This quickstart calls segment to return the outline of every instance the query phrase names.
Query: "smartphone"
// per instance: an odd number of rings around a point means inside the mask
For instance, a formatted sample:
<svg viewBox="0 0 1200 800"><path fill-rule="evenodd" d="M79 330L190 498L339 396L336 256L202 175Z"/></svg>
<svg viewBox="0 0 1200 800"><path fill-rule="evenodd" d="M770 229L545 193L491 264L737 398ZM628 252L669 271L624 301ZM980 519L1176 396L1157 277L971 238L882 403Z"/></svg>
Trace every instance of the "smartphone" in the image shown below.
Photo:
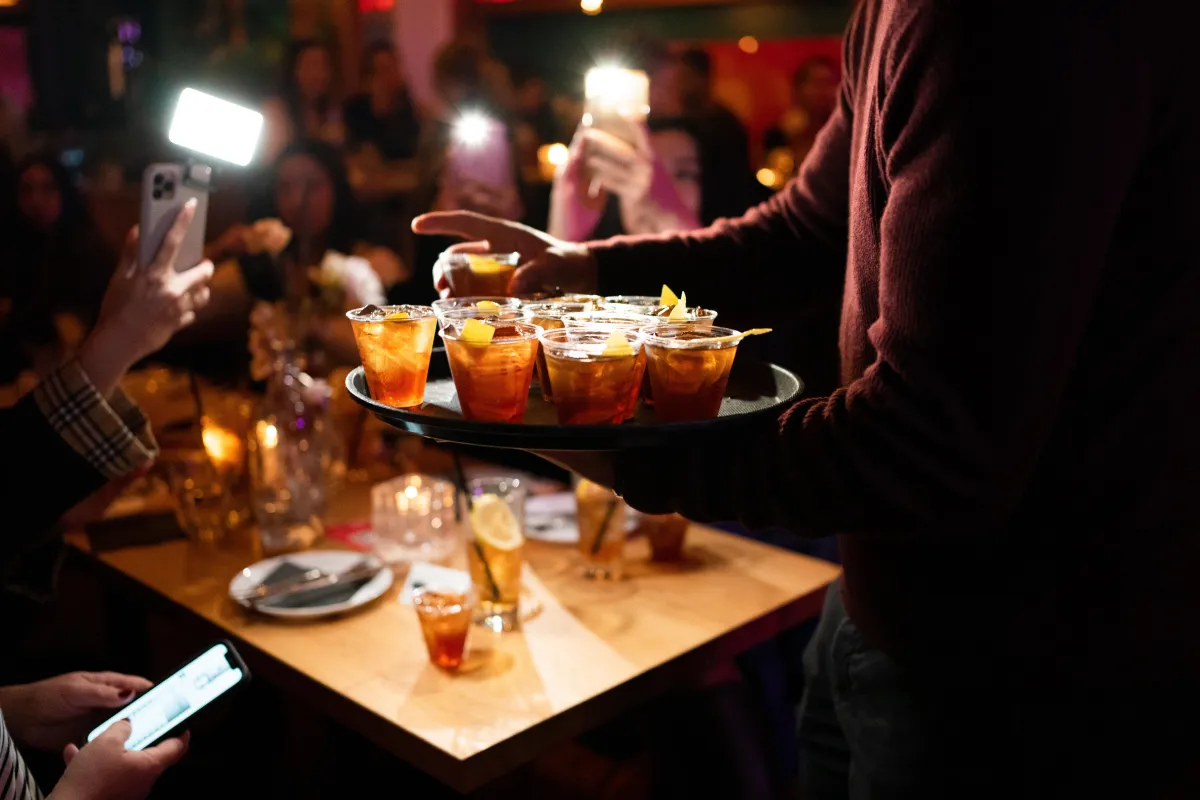
<svg viewBox="0 0 1200 800"><path fill-rule="evenodd" d="M185 203L194 197L197 201L196 212L175 261L176 271L182 271L196 265L203 259L209 188L211 179L211 168L201 164L192 165L169 163L156 163L147 167L143 174L140 216L138 263L143 269L153 261L165 237Z"/></svg>
<svg viewBox="0 0 1200 800"><path fill-rule="evenodd" d="M209 648L177 671L126 706L88 734L86 742L91 742L111 726L122 719L130 719L132 731L126 743L126 750L142 750L183 731L184 722L217 699L250 680L250 674L243 661L230 642L222 641Z"/></svg>
<svg viewBox="0 0 1200 800"><path fill-rule="evenodd" d="M589 70L585 77L585 93L584 124L604 131L632 145L637 142L635 127L645 122L649 112L649 80L645 71L624 69L616 67L599 67Z"/></svg>
<svg viewBox="0 0 1200 800"><path fill-rule="evenodd" d="M454 129L447 159L449 169L456 180L470 180L500 189L511 187L514 183L514 170L507 128L502 122L480 115L465 116Z"/></svg>

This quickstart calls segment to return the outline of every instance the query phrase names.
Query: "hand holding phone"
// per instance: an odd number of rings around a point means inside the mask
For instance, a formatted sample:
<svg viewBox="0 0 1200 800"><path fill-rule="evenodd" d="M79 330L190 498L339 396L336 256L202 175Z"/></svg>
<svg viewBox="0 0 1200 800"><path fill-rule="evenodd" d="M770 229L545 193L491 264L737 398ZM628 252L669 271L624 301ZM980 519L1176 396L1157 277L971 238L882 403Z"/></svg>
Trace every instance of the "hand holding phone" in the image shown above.
<svg viewBox="0 0 1200 800"><path fill-rule="evenodd" d="M124 800L139 800L149 794L154 784L166 769L180 760L188 752L189 734L167 739L152 747L141 750L129 750L126 745L133 729L129 721L121 720L111 726L101 735L81 748L69 744L64 753L67 768L50 797L60 796L74 800L108 800L115 797Z"/></svg>
<svg viewBox="0 0 1200 800"><path fill-rule="evenodd" d="M131 725L131 732L123 739L125 748L131 750L146 749L183 730L184 723L191 717L236 687L249 681L250 673L230 642L222 642L213 646L182 667L172 675L122 709L88 734L87 741L91 742L99 738L111 727L125 720Z"/></svg>
<svg viewBox="0 0 1200 800"><path fill-rule="evenodd" d="M499 121L478 113L467 113L455 124L447 156L449 179L459 183L472 183L481 184L497 191L507 190L514 185L514 171L511 151L508 140L506 127Z"/></svg>

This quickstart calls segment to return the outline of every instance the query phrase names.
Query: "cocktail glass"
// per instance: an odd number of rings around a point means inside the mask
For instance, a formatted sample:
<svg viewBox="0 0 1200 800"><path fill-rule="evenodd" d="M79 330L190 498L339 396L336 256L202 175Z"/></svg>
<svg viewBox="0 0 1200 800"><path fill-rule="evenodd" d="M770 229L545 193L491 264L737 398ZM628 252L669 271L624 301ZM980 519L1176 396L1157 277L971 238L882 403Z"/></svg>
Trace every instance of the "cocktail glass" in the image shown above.
<svg viewBox="0 0 1200 800"><path fill-rule="evenodd" d="M739 339L721 341L719 337L735 336L740 332L703 323L658 326L646 332L647 369L652 387L656 417L661 422L672 422L709 419L718 415L736 353Z"/></svg>
<svg viewBox="0 0 1200 800"><path fill-rule="evenodd" d="M595 307L600 307L603 302L603 298L599 295L579 293L567 293L546 298L544 302L563 303L574 303L583 304L590 303Z"/></svg>
<svg viewBox="0 0 1200 800"><path fill-rule="evenodd" d="M606 305L605 310L579 312L566 315L563 319L566 328L593 326L627 327L635 330L644 331L666 323L663 319L651 313L657 306L647 311L638 311L639 307L631 305L626 306ZM634 398L629 407L626 419L631 419L636 411L636 401L639 396L649 405L653 404L652 395L646 363L647 356L644 346L638 354L640 382L634 390Z"/></svg>
<svg viewBox="0 0 1200 800"><path fill-rule="evenodd" d="M660 306L652 313L665 324L678 325L706 325L712 327L719 312L713 310L696 307L686 309L684 320L670 320L669 316L673 307Z"/></svg>
<svg viewBox="0 0 1200 800"><path fill-rule="evenodd" d="M463 415L468 420L517 423L523 422L538 344L536 336L541 331L536 325L521 322L496 320L493 324L484 318L484 324L491 324L496 333L488 343L476 343L462 339L462 332L469 320L453 321L444 325L441 332Z"/></svg>
<svg viewBox="0 0 1200 800"><path fill-rule="evenodd" d="M663 307L659 297L651 296L625 295L606 296L603 301L603 306L605 310L617 312L630 312L642 314L657 314Z"/></svg>
<svg viewBox="0 0 1200 800"><path fill-rule="evenodd" d="M439 259L445 276L453 295L460 297L477 296L508 296L509 286L519 260L519 253L472 254L468 253L447 253L442 254Z"/></svg>
<svg viewBox="0 0 1200 800"><path fill-rule="evenodd" d="M413 590L413 602L430 660L435 666L448 671L455 671L462 665L466 651L467 640L477 602L477 596L474 588L464 592L459 589L434 585L425 585Z"/></svg>
<svg viewBox="0 0 1200 800"><path fill-rule="evenodd" d="M550 382L555 388L555 405L559 424L592 424L619 423L632 416L644 368L642 353L643 333L629 327L595 326L544 331L539 337L546 360ZM624 353L609 352L610 339L615 333L628 346Z"/></svg>
<svg viewBox="0 0 1200 800"><path fill-rule="evenodd" d="M675 562L681 560L685 540L689 522L679 514L667 514L663 515L643 515L640 527L648 539L651 549L651 560L657 562Z"/></svg>
<svg viewBox="0 0 1200 800"><path fill-rule="evenodd" d="M623 561L626 532L626 503L611 490L578 476L575 487L577 507L577 522L579 533L579 548L583 562L585 576L592 579L619 580L623 573Z"/></svg>
<svg viewBox="0 0 1200 800"><path fill-rule="evenodd" d="M566 315L595 309L595 303L589 300L578 302L569 302L553 300L523 304L522 308L529 314L529 322L546 330L564 328L564 319ZM539 344L536 355L536 373L539 387L544 399L549 402L553 402L553 394L543 352Z"/></svg>
<svg viewBox="0 0 1200 800"><path fill-rule="evenodd" d="M481 623L497 632L515 630L519 625L518 609L521 587L524 536L526 489L519 478L502 477L474 479L468 482L470 531L467 549L469 569L472 579L479 592L482 614Z"/></svg>
<svg viewBox="0 0 1200 800"><path fill-rule="evenodd" d="M396 305L379 307L367 307L347 312L363 365L366 379L372 398L381 403L399 408L419 406L423 401L431 354L434 346L437 320L433 309L426 306Z"/></svg>

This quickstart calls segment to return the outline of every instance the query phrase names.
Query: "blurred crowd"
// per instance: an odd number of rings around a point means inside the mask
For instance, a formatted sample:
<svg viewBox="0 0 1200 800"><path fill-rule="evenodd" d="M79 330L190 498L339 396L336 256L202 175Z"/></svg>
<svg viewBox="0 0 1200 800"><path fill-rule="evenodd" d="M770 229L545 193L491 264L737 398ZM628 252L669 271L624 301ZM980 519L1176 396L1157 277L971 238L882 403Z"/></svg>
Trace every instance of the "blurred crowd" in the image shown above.
<svg viewBox="0 0 1200 800"><path fill-rule="evenodd" d="M434 299L429 270L448 241L410 235L411 218L429 210L466 209L521 222L571 241L694 228L740 213L769 196L771 189L756 180L750 152L770 152L775 164L794 171L836 102L837 65L819 58L800 66L794 80L794 104L759 146L752 147L741 120L712 96L712 61L703 49L676 49L645 40L622 49L625 65L646 71L650 81L650 116L625 139L580 125L585 106L579 97L550 96L545 79L522 65L505 65L472 41L453 41L437 52L432 71L437 101L429 108L415 102L396 51L383 41L364 48L358 94L346 95L332 47L316 39L293 42L276 92L263 101L264 135L237 223L208 231L206 254L217 266L212 302L195 325L168 348L192 363L245 336L256 301L279 302L289 296L289 275L305 275L331 252L373 272L387 301L418 304ZM19 153L17 132L10 133L0 154L3 207L0 233L11 255L0 278L0 384L30 381L76 348L98 312L98 302L116 261L115 245L103 235L79 181L60 152ZM469 113L493 121L497 134L475 161L461 151L459 127ZM278 219L293 234L284 252L270 255L253 246L255 222ZM332 359L355 359L347 332L338 330L325 345ZM378 299L350 295L349 304Z"/></svg>

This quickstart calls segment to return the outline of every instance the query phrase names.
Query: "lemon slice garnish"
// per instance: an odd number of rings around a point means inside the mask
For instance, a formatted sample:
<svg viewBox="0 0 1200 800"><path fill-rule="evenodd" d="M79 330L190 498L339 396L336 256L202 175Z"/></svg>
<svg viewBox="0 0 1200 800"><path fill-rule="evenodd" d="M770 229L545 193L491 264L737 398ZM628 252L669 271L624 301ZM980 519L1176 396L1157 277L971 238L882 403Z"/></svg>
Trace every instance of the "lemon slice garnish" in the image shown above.
<svg viewBox="0 0 1200 800"><path fill-rule="evenodd" d="M678 299L671 312L668 318L671 321L686 321L687 317L686 292L682 292L682 297Z"/></svg>
<svg viewBox="0 0 1200 800"><path fill-rule="evenodd" d="M675 306L679 302L678 298L668 286L664 284L662 287L660 298L660 306Z"/></svg>
<svg viewBox="0 0 1200 800"><path fill-rule="evenodd" d="M494 301L487 300L483 300L476 303L476 308L490 310L498 310L502 306Z"/></svg>
<svg viewBox="0 0 1200 800"><path fill-rule="evenodd" d="M397 320L404 320L409 318L409 314L404 311L399 311L393 313L389 315L386 319L390 321Z"/></svg>
<svg viewBox="0 0 1200 800"><path fill-rule="evenodd" d="M606 341L602 356L608 357L632 356L634 351L625 335L617 330L613 330Z"/></svg>
<svg viewBox="0 0 1200 800"><path fill-rule="evenodd" d="M484 345L490 343L495 334L495 328L477 319L470 318L466 320L460 333L460 339L468 343Z"/></svg>
<svg viewBox="0 0 1200 800"><path fill-rule="evenodd" d="M522 546L524 539L518 521L507 503L500 497L494 494L485 494L474 499L470 513L471 526L477 540L488 547L502 551L512 551Z"/></svg>
<svg viewBox="0 0 1200 800"><path fill-rule="evenodd" d="M506 267L493 258L474 254L466 254L468 266L471 272L478 274L494 274L503 271Z"/></svg>

